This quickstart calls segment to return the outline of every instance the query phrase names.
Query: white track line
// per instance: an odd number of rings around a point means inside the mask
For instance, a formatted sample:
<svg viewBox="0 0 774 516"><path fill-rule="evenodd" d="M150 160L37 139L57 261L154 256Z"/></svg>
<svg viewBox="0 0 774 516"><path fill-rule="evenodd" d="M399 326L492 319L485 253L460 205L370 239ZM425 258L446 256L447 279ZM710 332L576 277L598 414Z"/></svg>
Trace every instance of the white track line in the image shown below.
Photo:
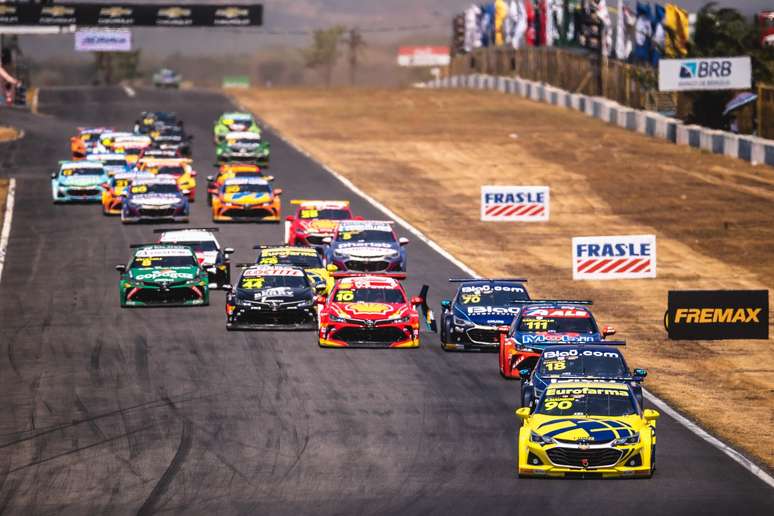
<svg viewBox="0 0 774 516"><path fill-rule="evenodd" d="M2 230L0 233L0 278L1 280L5 261L10 234L13 212L15 196L15 178L10 178L6 201L6 206Z"/></svg>
<svg viewBox="0 0 774 516"><path fill-rule="evenodd" d="M131 87L127 85L122 85L122 87L124 91L128 97L132 98L136 96L136 91Z"/></svg>
<svg viewBox="0 0 774 516"><path fill-rule="evenodd" d="M356 186L348 179L329 167L319 162L307 152L290 141L276 129L264 123L269 128L288 145L317 163L352 191L394 220L445 258L465 272L473 277L481 277L478 273L458 259L405 220L400 217L388 208ZM643 389L645 395L650 402L690 431L711 445L725 454L774 489L774 478L741 453L712 435L668 405L667 403L648 391ZM242 106L237 103L239 110L249 111Z"/></svg>

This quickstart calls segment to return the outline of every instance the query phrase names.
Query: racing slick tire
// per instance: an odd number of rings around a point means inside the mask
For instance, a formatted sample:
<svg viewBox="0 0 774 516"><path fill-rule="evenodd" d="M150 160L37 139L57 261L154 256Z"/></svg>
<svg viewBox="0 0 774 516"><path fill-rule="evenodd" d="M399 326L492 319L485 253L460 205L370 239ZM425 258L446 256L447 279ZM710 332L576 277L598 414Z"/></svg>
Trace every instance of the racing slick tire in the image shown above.
<svg viewBox="0 0 774 516"><path fill-rule="evenodd" d="M534 402L534 391L533 387L529 386L522 385L521 394L521 407L531 407Z"/></svg>
<svg viewBox="0 0 774 516"><path fill-rule="evenodd" d="M656 445L654 444L651 449L651 466L650 471L646 478L652 478L655 472L656 468Z"/></svg>

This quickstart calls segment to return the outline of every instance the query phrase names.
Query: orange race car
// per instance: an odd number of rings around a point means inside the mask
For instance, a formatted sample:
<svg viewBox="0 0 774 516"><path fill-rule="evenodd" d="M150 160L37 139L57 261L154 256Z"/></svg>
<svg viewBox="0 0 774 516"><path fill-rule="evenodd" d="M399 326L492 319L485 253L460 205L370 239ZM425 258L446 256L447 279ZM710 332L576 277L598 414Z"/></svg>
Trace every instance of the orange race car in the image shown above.
<svg viewBox="0 0 774 516"><path fill-rule="evenodd" d="M99 143L99 138L101 134L113 129L102 127L79 127L77 135L70 138L70 146L73 159L81 159L94 150Z"/></svg>
<svg viewBox="0 0 774 516"><path fill-rule="evenodd" d="M159 175L170 175L177 178L177 184L182 194L187 196L190 202L194 202L196 190L196 179L197 172L191 168L191 160L187 158L156 158L142 157L137 163L137 169L141 171Z"/></svg>
<svg viewBox="0 0 774 516"><path fill-rule="evenodd" d="M212 205L212 198L218 191L223 184L225 180L236 177L265 177L267 180L274 179L270 176L263 176L261 169L258 165L253 164L235 163L223 164L219 167L217 175L213 176L207 176L208 185L207 190L207 201L208 205Z"/></svg>
<svg viewBox="0 0 774 516"><path fill-rule="evenodd" d="M225 180L212 200L212 220L217 222L228 221L256 221L279 222L281 207L280 201L281 189L273 189L269 180L264 178L248 177L236 177Z"/></svg>

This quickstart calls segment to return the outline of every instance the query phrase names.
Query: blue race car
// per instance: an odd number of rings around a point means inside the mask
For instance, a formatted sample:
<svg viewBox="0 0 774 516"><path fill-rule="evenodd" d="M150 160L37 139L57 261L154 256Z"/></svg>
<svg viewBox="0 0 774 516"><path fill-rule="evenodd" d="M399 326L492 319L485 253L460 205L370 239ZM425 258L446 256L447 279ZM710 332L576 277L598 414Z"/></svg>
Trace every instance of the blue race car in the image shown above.
<svg viewBox="0 0 774 516"><path fill-rule="evenodd" d="M554 383L576 381L622 382L630 385L641 407L643 406L643 395L641 383L647 375L647 371L643 369L630 370L621 352L613 346L625 345L625 341L601 341L593 343L569 344L545 347L533 370L524 369L522 372L521 401L522 406L531 407L534 402L539 399L548 385Z"/></svg>
<svg viewBox="0 0 774 516"><path fill-rule="evenodd" d="M81 160L77 161L61 161L59 170L51 174L52 198L54 203L69 202L101 202L103 189L108 184L109 178L101 162L95 161Z"/></svg>
<svg viewBox="0 0 774 516"><path fill-rule="evenodd" d="M341 220L338 225L333 236L324 238L325 246L323 252L325 265L335 265L338 271L347 272L370 272L375 273L388 272L406 272L406 253L403 247L409 242L407 238L398 238L392 227L392 221L354 220Z"/></svg>
<svg viewBox="0 0 774 516"><path fill-rule="evenodd" d="M125 154L115 153L100 153L98 154L87 154L86 159L90 161L96 161L101 162L106 172L110 176L119 173L127 172L133 169L132 165L128 163Z"/></svg>
<svg viewBox="0 0 774 516"><path fill-rule="evenodd" d="M158 175L149 179L134 179L129 187L122 204L121 220L123 224L147 221L163 221L188 222L190 209L188 198L180 191L175 176Z"/></svg>
<svg viewBox="0 0 774 516"><path fill-rule="evenodd" d="M441 319L440 340L444 350L488 349L496 351L500 342L500 326L509 325L520 310L518 302L531 299L523 284L527 279L506 278L502 279L452 279L448 281L460 284L454 299L441 301Z"/></svg>
<svg viewBox="0 0 774 516"><path fill-rule="evenodd" d="M520 378L523 370L531 370L541 355L544 348L549 345L597 342L615 333L615 329L607 325L600 330L591 312L587 307L592 301L542 300L533 300L519 303L522 308L510 326L501 328L499 355L499 366L501 374L506 378Z"/></svg>

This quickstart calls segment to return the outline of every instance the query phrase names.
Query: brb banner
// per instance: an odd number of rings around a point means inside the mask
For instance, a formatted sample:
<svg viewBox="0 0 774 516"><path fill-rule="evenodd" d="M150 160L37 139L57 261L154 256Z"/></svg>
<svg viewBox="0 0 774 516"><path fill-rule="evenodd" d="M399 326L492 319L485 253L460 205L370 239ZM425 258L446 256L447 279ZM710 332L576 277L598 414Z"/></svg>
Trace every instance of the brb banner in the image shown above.
<svg viewBox="0 0 774 516"><path fill-rule="evenodd" d="M656 278L656 235L628 235L619 236L574 237L572 241L573 253L573 280L625 279Z"/></svg>
<svg viewBox="0 0 774 516"><path fill-rule="evenodd" d="M541 222L549 220L549 206L550 198L549 186L501 186L487 185L481 187L481 221L506 221Z"/></svg>
<svg viewBox="0 0 774 516"><path fill-rule="evenodd" d="M736 291L720 291L668 291L668 307L664 321L669 338L673 340L769 339L768 313L769 309L768 290Z"/></svg>
<svg viewBox="0 0 774 516"><path fill-rule="evenodd" d="M736 89L749 89L751 85L751 61L749 55L748 57L687 59L660 59L659 64L659 91L723 90Z"/></svg>

